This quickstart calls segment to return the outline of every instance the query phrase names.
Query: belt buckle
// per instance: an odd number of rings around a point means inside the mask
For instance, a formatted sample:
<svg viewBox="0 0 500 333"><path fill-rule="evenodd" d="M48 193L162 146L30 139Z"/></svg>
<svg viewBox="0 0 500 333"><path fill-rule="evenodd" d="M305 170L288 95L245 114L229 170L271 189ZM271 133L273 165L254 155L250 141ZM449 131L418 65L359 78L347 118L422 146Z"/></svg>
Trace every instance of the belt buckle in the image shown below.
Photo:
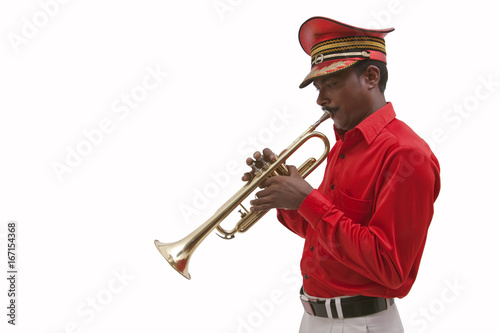
<svg viewBox="0 0 500 333"><path fill-rule="evenodd" d="M300 298L304 308L307 313L312 316L315 316L315 313L311 303L314 302L315 302L315 300L311 300L304 295L301 295Z"/></svg>

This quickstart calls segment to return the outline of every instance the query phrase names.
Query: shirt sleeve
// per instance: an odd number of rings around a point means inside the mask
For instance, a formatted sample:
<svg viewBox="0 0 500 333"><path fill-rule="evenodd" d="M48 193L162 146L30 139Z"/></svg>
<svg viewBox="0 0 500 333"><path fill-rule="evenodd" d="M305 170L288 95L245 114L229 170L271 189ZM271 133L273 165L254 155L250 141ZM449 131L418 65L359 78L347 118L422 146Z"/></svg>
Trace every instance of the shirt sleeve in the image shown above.
<svg viewBox="0 0 500 333"><path fill-rule="evenodd" d="M305 239L308 225L307 220L296 211L298 210L292 210L278 209L277 219L286 227L293 232L299 236Z"/></svg>
<svg viewBox="0 0 500 333"><path fill-rule="evenodd" d="M310 193L303 202L297 211L317 232L322 245L339 262L371 280L395 290L404 284L412 269L417 269L424 246L429 225L433 215L433 204L439 192L439 164L432 153L417 153L411 148L397 148L389 154L377 179L371 217L366 225L362 225L350 219L333 203L329 201L317 189Z"/></svg>

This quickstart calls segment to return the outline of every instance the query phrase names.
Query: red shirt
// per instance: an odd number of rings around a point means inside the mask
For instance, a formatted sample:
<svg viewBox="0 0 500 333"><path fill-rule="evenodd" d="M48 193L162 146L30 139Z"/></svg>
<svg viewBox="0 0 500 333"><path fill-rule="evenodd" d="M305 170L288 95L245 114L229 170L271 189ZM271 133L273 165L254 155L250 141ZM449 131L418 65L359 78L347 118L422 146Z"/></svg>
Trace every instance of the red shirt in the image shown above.
<svg viewBox="0 0 500 333"><path fill-rule="evenodd" d="M309 194L297 210L278 210L278 219L288 228L306 240L301 263L304 289L310 295L327 298L345 295L375 296L389 298L406 296L415 280L426 240L427 231L433 215L433 204L440 190L439 163L427 144L404 123L396 119L390 102L343 135L336 129L337 142L329 153L323 183Z"/></svg>

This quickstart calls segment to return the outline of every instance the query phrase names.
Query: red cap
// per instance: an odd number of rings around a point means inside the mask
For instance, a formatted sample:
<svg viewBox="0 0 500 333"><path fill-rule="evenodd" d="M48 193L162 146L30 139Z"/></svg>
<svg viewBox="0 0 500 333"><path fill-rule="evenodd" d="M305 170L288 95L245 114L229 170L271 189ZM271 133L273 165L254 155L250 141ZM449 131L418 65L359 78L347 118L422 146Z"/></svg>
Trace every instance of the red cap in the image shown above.
<svg viewBox="0 0 500 333"><path fill-rule="evenodd" d="M302 47L307 54L311 56L311 70L299 87L303 88L310 84L316 78L334 73L352 66L358 62L365 59L377 60L387 63L386 59L385 44L384 37L395 29L391 28L378 30L365 29L352 26L328 18L320 17L312 17L303 23L299 30L299 40Z"/></svg>

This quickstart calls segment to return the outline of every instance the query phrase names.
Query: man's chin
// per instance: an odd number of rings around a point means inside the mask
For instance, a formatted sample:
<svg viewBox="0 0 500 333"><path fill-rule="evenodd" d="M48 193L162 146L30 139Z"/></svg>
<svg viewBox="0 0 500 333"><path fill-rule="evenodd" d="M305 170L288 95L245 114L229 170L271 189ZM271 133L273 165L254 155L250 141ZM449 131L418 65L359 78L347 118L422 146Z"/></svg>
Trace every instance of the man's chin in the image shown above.
<svg viewBox="0 0 500 333"><path fill-rule="evenodd" d="M331 117L334 123L334 125L337 129L344 130L345 130L345 124L341 121L335 113L331 115Z"/></svg>

